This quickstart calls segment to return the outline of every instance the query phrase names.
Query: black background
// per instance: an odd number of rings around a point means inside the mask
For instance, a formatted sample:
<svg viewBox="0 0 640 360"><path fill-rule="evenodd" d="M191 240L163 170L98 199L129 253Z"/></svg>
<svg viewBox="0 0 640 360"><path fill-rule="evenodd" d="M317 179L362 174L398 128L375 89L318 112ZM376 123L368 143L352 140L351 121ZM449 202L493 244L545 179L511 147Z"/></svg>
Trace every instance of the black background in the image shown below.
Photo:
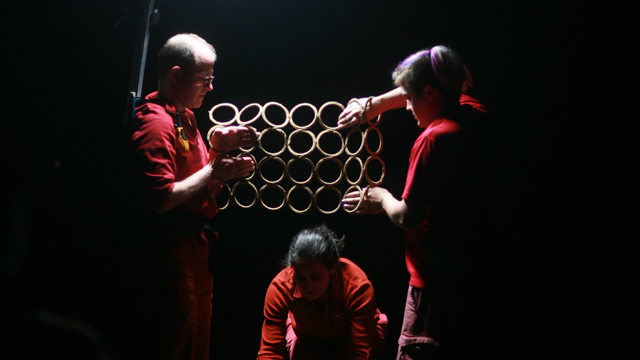
<svg viewBox="0 0 640 360"><path fill-rule="evenodd" d="M514 207L503 220L511 229L500 257L511 258L505 304L505 333L515 333L524 358L592 356L631 358L630 340L637 340L637 282L633 273L637 247L631 228L637 207L636 150L637 116L628 105L636 102L635 27L628 10L586 5L574 6L529 2L334 1L164 1L159 4L160 23L151 27L143 93L156 90L155 56L165 40L176 33L193 32L208 40L218 51L213 89L196 115L201 134L211 127L206 111L219 102L241 105L277 101L290 108L303 101L316 105L383 93L391 89L390 72L394 65L415 51L438 44L450 45L463 56L476 82L470 93L487 105L498 122L509 160L503 174L512 185ZM95 329L115 358L125 358L111 311L136 318L111 302L123 274L117 265L127 254L122 216L134 195L128 187L120 138L140 6L137 1L21 2L3 15L6 109L3 171L8 181L3 192L3 277L4 311L11 316L39 309L83 321ZM215 254L211 358L254 358L259 348L264 293L286 251L288 240L301 228L323 222L348 239L345 255L363 268L375 286L379 307L391 319L385 358L394 358L408 278L404 265L402 232L384 216L323 215L313 211L300 216L287 209L273 212L259 207L245 210L233 206L214 218L220 237ZM405 110L389 112L381 125L386 143L382 155L387 168L384 186L399 198L402 191L410 146L420 130ZM25 344L38 344L42 339L27 338Z"/></svg>

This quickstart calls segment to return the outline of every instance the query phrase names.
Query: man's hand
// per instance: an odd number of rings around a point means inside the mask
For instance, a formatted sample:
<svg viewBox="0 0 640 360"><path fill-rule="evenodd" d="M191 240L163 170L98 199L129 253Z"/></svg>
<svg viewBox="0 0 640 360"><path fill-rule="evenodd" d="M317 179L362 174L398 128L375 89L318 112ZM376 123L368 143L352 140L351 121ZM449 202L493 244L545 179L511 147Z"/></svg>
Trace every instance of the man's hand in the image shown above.
<svg viewBox="0 0 640 360"><path fill-rule="evenodd" d="M246 156L237 158L222 154L220 155L214 160L212 176L215 179L222 181L226 181L231 179L249 176L250 173L255 170L255 164L253 160L250 156Z"/></svg>
<svg viewBox="0 0 640 360"><path fill-rule="evenodd" d="M349 103L339 116L338 121L338 128L344 128L348 127L355 126L365 121L364 116L363 108L368 100L367 98L362 98L353 101Z"/></svg>
<svg viewBox="0 0 640 360"><path fill-rule="evenodd" d="M213 150L217 152L228 152L236 149L240 147L250 147L256 142L260 134L253 129L245 126L228 126L224 127L216 127L211 136L210 140Z"/></svg>

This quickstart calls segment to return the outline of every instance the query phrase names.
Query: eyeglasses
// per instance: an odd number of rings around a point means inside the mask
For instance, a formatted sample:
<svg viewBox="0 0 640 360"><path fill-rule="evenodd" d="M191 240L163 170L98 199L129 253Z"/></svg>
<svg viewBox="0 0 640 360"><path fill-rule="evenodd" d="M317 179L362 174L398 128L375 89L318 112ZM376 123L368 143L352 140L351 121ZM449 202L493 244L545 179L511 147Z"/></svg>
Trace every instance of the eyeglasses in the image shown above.
<svg viewBox="0 0 640 360"><path fill-rule="evenodd" d="M205 77L189 69L187 69L187 70L196 75L202 79L204 80L205 85L208 85L212 83L212 80L216 77L212 75Z"/></svg>

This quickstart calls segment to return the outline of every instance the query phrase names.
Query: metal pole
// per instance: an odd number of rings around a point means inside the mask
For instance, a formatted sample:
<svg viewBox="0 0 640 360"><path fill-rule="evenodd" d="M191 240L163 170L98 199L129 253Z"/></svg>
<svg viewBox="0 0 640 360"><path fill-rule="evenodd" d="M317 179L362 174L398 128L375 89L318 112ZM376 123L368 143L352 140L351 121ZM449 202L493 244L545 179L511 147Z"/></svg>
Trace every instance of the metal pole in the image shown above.
<svg viewBox="0 0 640 360"><path fill-rule="evenodd" d="M141 96L148 45L149 35L149 28L154 10L153 8L154 4L154 0L145 0L147 5L143 7L144 14L144 18L140 25L137 33L132 66L130 82L129 88L131 92L135 92L137 98Z"/></svg>

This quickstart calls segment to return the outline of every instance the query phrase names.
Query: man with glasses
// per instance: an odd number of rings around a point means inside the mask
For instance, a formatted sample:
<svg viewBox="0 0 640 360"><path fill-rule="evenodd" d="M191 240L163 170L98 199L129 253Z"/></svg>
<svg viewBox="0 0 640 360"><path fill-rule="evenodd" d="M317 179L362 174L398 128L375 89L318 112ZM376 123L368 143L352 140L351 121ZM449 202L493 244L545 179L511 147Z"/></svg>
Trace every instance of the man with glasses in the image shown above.
<svg viewBox="0 0 640 360"><path fill-rule="evenodd" d="M140 283L144 287L140 317L134 321L141 322L140 357L158 359L209 359L209 345L212 290L213 286L208 264L209 248L217 236L208 222L218 211L214 196L224 181L234 178L248 176L256 167L251 157L230 157L225 152L254 144L258 134L252 130L242 126L219 128L212 134L210 151L198 130L192 109L200 107L207 92L212 91L213 67L216 57L215 49L199 36L192 34L179 34L169 39L158 54L158 90L148 95L144 104L135 109L134 130L131 138L139 171L144 210L149 215L141 235L147 259L140 267L152 273Z"/></svg>

